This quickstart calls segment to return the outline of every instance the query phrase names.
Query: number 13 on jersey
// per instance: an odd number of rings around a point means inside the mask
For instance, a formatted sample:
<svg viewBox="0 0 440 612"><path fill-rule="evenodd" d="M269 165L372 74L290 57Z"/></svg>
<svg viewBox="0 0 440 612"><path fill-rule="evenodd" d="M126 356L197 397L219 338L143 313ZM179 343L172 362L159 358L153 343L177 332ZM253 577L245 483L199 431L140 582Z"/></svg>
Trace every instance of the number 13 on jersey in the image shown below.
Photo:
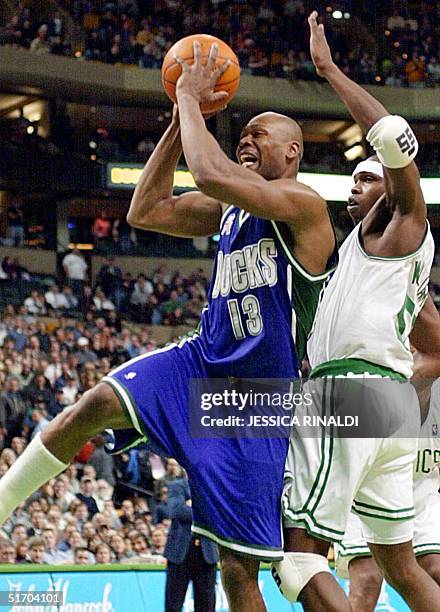
<svg viewBox="0 0 440 612"><path fill-rule="evenodd" d="M243 322L245 323L247 331L251 336L256 336L260 334L263 327L263 323L261 315L259 300L253 295L246 295L239 303L239 299L228 299L228 310L234 335L237 340L242 340L247 336L244 327Z"/></svg>

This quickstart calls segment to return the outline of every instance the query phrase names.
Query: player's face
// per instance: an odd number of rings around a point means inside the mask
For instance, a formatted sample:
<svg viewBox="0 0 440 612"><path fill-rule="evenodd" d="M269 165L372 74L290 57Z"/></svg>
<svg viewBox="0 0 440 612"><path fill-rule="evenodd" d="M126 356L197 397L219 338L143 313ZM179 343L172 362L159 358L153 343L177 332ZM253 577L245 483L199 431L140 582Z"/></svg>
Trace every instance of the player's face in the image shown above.
<svg viewBox="0 0 440 612"><path fill-rule="evenodd" d="M239 143L236 150L236 156L239 164L255 172L268 180L274 180L282 177L286 167L286 149L287 143L280 138L279 127L274 124L259 118L259 120L249 122L243 129L241 133Z"/></svg>
<svg viewBox="0 0 440 612"><path fill-rule="evenodd" d="M377 175L369 172L360 172L354 176L354 184L351 190L351 195L348 200L347 210L353 222L356 224L363 220L369 211L377 201L385 192L384 179Z"/></svg>

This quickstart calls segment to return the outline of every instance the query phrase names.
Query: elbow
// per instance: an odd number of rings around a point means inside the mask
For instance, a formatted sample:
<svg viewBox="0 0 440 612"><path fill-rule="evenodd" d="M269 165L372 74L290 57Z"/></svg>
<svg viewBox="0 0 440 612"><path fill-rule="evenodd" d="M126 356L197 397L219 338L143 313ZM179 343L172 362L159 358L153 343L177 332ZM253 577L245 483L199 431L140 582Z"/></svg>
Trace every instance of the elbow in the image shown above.
<svg viewBox="0 0 440 612"><path fill-rule="evenodd" d="M193 174L194 180L199 190L206 195L210 195L215 193L218 188L220 184L220 177L214 172L210 170L203 168Z"/></svg>

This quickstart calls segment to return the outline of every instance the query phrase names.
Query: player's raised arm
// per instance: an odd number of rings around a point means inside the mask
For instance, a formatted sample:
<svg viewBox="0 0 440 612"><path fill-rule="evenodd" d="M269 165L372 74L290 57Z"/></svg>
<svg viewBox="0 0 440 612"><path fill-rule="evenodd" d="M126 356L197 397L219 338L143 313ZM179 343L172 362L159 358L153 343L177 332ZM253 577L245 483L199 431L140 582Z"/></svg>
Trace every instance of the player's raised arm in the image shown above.
<svg viewBox="0 0 440 612"><path fill-rule="evenodd" d="M171 123L162 137L145 165L133 194L127 217L128 223L134 227L179 236L188 237L210 235L214 234L218 229L221 216L221 205L217 200L210 198L199 192L191 192L178 196L173 196L173 188L174 172L182 152L179 116L175 106Z"/></svg>
<svg viewBox="0 0 440 612"><path fill-rule="evenodd" d="M318 74L327 80L366 135L368 141L374 148L385 170L385 182L388 206L402 215L409 214L424 228L426 216L426 207L421 189L418 169L413 161L418 151L418 145L415 135L405 119L399 116L390 115L380 102L344 74L333 61L330 49L325 36L323 25L317 23L317 12L313 11L309 17L311 56Z"/></svg>
<svg viewBox="0 0 440 612"><path fill-rule="evenodd" d="M212 46L209 62L202 66L199 43L194 42L194 64L190 66L180 58L176 58L182 66L182 74L177 83L176 91L180 114L182 143L186 161L201 191L211 197L231 203L261 218L281 221L294 225L298 223L311 223L321 216L326 203L315 191L295 180L302 153L302 141L301 130L294 121L275 113L264 113L246 127L237 151L240 164L230 160L207 129L200 108L200 102L212 91L217 80L227 67L227 63L215 69L216 47Z"/></svg>

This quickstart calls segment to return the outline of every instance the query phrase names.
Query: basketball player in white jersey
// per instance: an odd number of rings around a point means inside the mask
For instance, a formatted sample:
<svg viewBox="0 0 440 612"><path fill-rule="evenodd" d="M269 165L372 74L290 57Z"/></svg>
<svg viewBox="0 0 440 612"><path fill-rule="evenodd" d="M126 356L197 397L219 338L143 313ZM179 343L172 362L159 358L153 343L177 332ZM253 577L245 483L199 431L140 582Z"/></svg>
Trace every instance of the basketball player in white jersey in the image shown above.
<svg viewBox="0 0 440 612"><path fill-rule="evenodd" d="M420 424L415 391L408 382L414 365L408 338L420 313L414 343L418 349L417 336L423 339L435 310L432 301L427 303L429 275L434 253L434 244L426 218L427 212L414 159L418 149L416 137L404 118L390 115L378 101L343 74L333 62L323 27L317 23L317 12L309 16L311 55L318 73L327 80L365 133L378 157L357 165L348 211L357 225L341 248L339 266L324 291L308 343L308 353L312 368L310 384L316 412L326 418L360 403L363 417L378 425L379 435L361 434L362 438L342 437L338 426L323 428L320 437L305 438L299 427L293 431L286 469L286 493L283 499L285 542L285 560L273 564L273 574L283 594L291 601L300 601L306 611L351 612L350 603L329 570L326 558L330 541L341 542L352 506L359 516L369 547L389 583L399 591L411 608L419 612L440 612L440 588L416 561L412 545L414 511L412 470L416 452L416 438ZM391 436L409 421L413 422L414 438ZM378 383L385 383L378 393Z"/></svg>
<svg viewBox="0 0 440 612"><path fill-rule="evenodd" d="M415 511L413 547L418 562L439 585L440 583L440 476L439 472L440 462L440 378L427 391L427 398L424 391L420 400L422 426L418 443L417 457L414 466L414 501ZM337 575L342 578L349 578L350 582L349 600L354 612L373 612L380 596L383 579L383 573L372 557L363 533L361 521L356 514L351 513L342 543L335 546ZM440 372L440 359L437 357L437 372Z"/></svg>

